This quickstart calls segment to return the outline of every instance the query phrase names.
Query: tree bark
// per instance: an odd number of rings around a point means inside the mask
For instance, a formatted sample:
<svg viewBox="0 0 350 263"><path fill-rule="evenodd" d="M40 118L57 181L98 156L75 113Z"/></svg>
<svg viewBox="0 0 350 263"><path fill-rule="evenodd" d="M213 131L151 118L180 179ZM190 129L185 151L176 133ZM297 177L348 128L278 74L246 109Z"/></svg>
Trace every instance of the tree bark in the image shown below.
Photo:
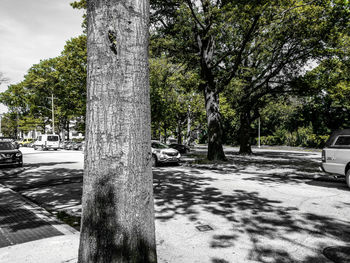
<svg viewBox="0 0 350 263"><path fill-rule="evenodd" d="M223 150L222 141L222 134L223 136L222 126L221 115L219 111L219 97L217 93L211 89L205 87L204 91L205 103L207 119L208 131L208 152L207 156L208 160L226 160L226 158Z"/></svg>
<svg viewBox="0 0 350 263"><path fill-rule="evenodd" d="M151 159L150 101L148 77L148 39L149 5L148 0L135 1L131 0L87 0L88 31L88 56L86 142L82 211L82 223L78 263L92 262L115 263L119 262L140 263L157 262L155 238Z"/></svg>
<svg viewBox="0 0 350 263"><path fill-rule="evenodd" d="M252 154L250 138L250 135L251 125L249 113L242 111L240 117L240 124L239 137L240 147L239 154L246 155Z"/></svg>

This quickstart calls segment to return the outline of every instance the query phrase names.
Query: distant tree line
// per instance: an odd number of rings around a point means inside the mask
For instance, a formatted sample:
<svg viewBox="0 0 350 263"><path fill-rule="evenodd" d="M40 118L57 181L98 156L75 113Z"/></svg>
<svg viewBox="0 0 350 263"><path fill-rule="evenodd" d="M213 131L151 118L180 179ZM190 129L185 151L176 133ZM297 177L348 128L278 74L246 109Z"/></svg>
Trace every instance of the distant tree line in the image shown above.
<svg viewBox="0 0 350 263"><path fill-rule="evenodd" d="M208 160L225 160L222 144L239 145L241 154L251 154L251 145L256 144L258 119L261 123L261 144L321 147L331 131L350 126L349 107L350 90L349 73L349 3L343 0L295 1L242 1L208 0L202 1L180 0L151 0L150 47L150 72L152 131L152 138L165 140L172 135L181 143L208 143ZM19 130L25 132L34 128L43 130L51 121L51 94L54 96L56 131L67 131L71 120L77 120L77 130L85 132L86 80L86 36L82 35L68 41L59 57L43 60L38 64L32 66L22 82L10 85L0 96L0 101L9 107L9 112L3 118L3 132L16 135ZM75 8L86 8L86 2L82 0L71 4Z"/></svg>

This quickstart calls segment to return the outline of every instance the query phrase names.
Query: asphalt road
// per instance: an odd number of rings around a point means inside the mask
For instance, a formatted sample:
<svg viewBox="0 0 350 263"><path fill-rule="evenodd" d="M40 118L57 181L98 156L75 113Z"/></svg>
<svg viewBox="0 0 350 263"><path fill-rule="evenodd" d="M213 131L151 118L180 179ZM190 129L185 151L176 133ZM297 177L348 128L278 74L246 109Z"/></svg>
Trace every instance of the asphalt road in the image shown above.
<svg viewBox="0 0 350 263"><path fill-rule="evenodd" d="M185 163L181 166L172 167L168 166L154 168L154 187L157 245L159 262L177 263L182 262L211 262L215 263L238 262L337 262L348 263L346 258L335 261L340 254L334 254L331 261L321 254L326 247L341 247L350 245L350 191L343 180L327 179L318 169L320 162L320 152L301 152L265 150L257 150L254 156L238 156L236 148L228 148L226 152L229 162L217 165L192 161L205 152L205 148L185 158L193 163ZM82 184L83 153L76 151L39 151L23 148L24 168L6 168L1 170L0 182L25 196L50 211L63 211L79 216Z"/></svg>

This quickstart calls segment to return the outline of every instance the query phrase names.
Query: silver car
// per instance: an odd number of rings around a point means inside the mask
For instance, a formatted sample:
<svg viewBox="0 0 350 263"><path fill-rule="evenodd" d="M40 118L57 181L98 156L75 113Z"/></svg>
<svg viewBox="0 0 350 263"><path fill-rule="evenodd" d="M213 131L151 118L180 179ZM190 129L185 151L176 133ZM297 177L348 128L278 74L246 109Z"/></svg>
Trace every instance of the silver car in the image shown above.
<svg viewBox="0 0 350 263"><path fill-rule="evenodd" d="M157 166L161 163L170 163L179 164L181 155L180 154L176 149L173 149L164 144L161 143L157 141L151 141L152 157L152 166Z"/></svg>
<svg viewBox="0 0 350 263"><path fill-rule="evenodd" d="M322 150L322 170L327 173L336 175L345 176L347 184L350 188L350 129L343 130L337 131L332 134L326 143L326 147Z"/></svg>

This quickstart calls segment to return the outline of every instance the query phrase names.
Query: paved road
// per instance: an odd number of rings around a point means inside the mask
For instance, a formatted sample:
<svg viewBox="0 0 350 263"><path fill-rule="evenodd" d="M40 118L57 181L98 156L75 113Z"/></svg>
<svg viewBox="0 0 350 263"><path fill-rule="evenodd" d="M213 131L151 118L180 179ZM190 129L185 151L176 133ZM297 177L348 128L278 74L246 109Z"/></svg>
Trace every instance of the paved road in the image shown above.
<svg viewBox="0 0 350 263"><path fill-rule="evenodd" d="M204 164L187 165L176 167L161 167L154 169L154 184L158 256L160 262L176 263L181 262L211 262L215 263L238 262L332 262L322 255L323 248L334 246L350 246L350 192L343 180L322 180L322 173L318 170L320 153L260 150L252 157L237 156L235 148L229 148L227 152L229 163L220 165ZM31 149L23 149L25 166L21 168L3 169L0 178L0 183L7 185L49 210L63 210L79 216L82 181L83 153L79 152L65 151L36 152Z"/></svg>

